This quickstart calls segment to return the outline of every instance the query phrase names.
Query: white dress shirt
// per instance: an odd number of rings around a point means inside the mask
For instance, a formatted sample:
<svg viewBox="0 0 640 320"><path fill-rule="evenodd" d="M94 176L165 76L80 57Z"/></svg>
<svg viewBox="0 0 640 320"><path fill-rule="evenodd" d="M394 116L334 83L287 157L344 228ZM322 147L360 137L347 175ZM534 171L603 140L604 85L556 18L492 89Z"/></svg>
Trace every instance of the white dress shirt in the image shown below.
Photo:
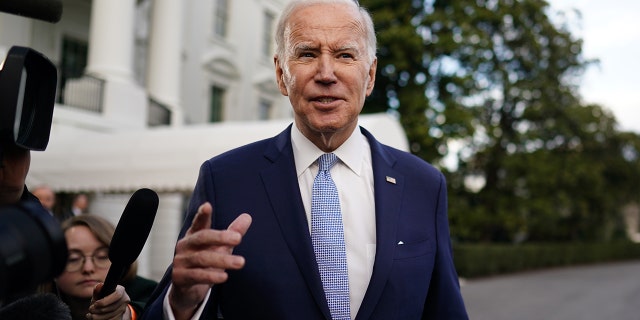
<svg viewBox="0 0 640 320"><path fill-rule="evenodd" d="M338 190L344 229L348 270L351 320L355 318L365 295L372 273L374 263L376 246L375 206L373 176L370 147L367 139L357 126L351 136L337 149L333 152L340 160L333 167L330 172ZM324 153L305 137L294 123L291 132L291 138L296 169L301 195L305 210L310 232L311 224L311 198L313 182L318 171L317 159ZM171 320L175 319L172 312L167 294L163 299L164 319ZM203 302L191 319L199 319L205 305ZM209 299L210 289L204 300Z"/></svg>
<svg viewBox="0 0 640 320"><path fill-rule="evenodd" d="M331 168L330 173L338 191L342 216L345 239L349 282L350 308L351 318L354 319L361 304L368 286L374 265L376 236L375 227L375 209L373 176L370 147L366 138L357 126L351 136L337 149L333 152L340 160ZM304 137L294 124L291 137L296 168L301 195L304 204L310 231L311 219L311 199L313 182L318 172L317 160L324 152Z"/></svg>

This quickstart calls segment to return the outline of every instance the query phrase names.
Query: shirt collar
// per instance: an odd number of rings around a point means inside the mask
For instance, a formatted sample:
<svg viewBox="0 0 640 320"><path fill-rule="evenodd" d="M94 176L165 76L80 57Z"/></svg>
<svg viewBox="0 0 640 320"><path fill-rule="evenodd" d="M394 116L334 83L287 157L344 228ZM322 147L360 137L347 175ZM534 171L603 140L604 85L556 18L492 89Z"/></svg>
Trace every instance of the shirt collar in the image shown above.
<svg viewBox="0 0 640 320"><path fill-rule="evenodd" d="M357 175L361 175L363 157L367 154L368 142L366 138L361 132L358 125L348 139L338 148L333 152L345 165ZM297 174L298 177L307 169L312 165L315 165L316 160L325 152L321 150L303 135L294 122L291 132L291 138Z"/></svg>

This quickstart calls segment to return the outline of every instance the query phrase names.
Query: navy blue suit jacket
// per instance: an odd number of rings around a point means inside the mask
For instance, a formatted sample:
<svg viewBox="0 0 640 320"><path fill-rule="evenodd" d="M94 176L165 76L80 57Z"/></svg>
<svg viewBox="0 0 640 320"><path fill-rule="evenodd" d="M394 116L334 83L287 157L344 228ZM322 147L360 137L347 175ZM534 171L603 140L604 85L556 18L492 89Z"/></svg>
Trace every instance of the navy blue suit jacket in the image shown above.
<svg viewBox="0 0 640 320"><path fill-rule="evenodd" d="M216 229L224 229L242 212L250 213L254 221L240 244L233 252L246 258L246 266L241 270L229 272L228 282L214 287L204 315L201 319L214 319L218 309L225 319L331 319L315 258L304 208L299 189L291 143L290 127L275 137L250 144L217 156L203 163L181 235L186 232L199 205L208 200L213 206L212 226ZM414 155L380 144L367 130L361 129L371 147L375 194L376 226L377 245L372 277L356 319L467 319L453 262L447 215L446 183L443 174ZM170 267L157 290L158 298L148 304L144 319L161 319L162 299L170 283ZM395 178L395 183L388 182L386 177Z"/></svg>

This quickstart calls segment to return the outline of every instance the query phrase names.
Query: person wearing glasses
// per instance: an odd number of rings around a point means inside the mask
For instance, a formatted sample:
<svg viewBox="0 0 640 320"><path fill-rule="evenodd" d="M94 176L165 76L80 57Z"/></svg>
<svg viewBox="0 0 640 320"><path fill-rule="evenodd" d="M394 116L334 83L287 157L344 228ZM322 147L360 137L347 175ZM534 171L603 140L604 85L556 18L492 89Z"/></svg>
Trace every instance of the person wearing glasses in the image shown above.
<svg viewBox="0 0 640 320"><path fill-rule="evenodd" d="M101 287L105 279L111 264L109 257L109 247L115 228L109 221L96 215L90 214L85 214L67 219L61 224L67 243L69 255L65 270L56 278L50 290L55 293L69 306L73 319L136 319L137 315L141 314L148 298L156 286L156 282L136 275L137 269L137 263L133 264L113 293L100 300L96 301L94 297Z"/></svg>

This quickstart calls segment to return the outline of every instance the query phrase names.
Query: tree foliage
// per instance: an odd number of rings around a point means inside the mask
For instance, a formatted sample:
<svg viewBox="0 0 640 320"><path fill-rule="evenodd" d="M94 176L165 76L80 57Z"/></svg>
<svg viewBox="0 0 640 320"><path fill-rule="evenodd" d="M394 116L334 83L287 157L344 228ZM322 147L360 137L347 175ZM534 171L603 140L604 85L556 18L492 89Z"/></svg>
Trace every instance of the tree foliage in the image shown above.
<svg viewBox="0 0 640 320"><path fill-rule="evenodd" d="M449 179L452 232L459 240L488 241L608 240L621 230L619 209L623 203L638 202L640 170L638 165L639 139L636 134L617 131L615 118L603 107L582 103L575 84L590 62L582 57L582 41L571 34L561 16L553 14L545 0L432 0L414 1L360 0L373 14L378 36L378 68L374 92L365 106L365 112L389 111L397 115L405 130L413 153L435 164L441 164L453 145L458 145L455 171L442 166Z"/></svg>

